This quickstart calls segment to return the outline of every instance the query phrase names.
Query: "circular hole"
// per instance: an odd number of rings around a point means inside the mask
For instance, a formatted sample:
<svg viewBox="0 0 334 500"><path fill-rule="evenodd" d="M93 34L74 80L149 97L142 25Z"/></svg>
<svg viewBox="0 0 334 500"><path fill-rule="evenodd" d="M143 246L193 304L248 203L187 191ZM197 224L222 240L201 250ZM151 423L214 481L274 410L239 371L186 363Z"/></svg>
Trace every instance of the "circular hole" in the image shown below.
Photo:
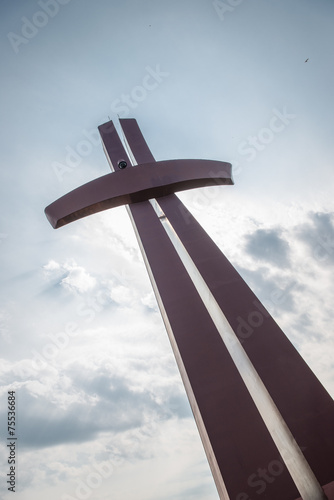
<svg viewBox="0 0 334 500"><path fill-rule="evenodd" d="M127 167L127 162L123 160L122 160L118 162L118 168L123 169Z"/></svg>

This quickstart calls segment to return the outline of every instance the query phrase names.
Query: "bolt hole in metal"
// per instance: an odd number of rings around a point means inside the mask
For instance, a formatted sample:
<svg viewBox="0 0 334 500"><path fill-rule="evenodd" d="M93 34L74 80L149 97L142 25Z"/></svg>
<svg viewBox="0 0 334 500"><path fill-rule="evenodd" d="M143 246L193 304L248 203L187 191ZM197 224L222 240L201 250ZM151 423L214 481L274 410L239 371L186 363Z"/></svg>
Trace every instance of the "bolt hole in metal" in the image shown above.
<svg viewBox="0 0 334 500"><path fill-rule="evenodd" d="M119 169L123 169L127 167L127 162L123 160L120 160L118 163L118 167Z"/></svg>

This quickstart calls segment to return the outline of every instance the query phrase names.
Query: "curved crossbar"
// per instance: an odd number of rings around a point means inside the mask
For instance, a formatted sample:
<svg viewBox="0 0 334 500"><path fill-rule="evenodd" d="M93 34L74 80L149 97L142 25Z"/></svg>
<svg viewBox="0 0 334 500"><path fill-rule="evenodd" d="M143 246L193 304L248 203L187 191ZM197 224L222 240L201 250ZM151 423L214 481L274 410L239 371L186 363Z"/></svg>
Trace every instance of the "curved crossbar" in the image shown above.
<svg viewBox="0 0 334 500"><path fill-rule="evenodd" d="M65 195L46 207L45 214L53 227L58 228L78 219L108 209L127 204L145 201L149 199L165 196L178 191L207 186L234 184L231 175L231 163L209 160L198 160L180 159L145 163L110 173L87 183Z"/></svg>

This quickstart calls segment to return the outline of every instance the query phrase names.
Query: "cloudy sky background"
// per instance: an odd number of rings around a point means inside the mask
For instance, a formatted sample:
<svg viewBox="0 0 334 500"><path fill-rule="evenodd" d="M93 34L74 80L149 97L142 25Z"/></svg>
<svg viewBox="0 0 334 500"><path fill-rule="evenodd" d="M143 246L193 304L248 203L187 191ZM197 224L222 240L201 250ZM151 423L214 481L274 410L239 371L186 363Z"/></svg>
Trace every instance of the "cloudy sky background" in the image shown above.
<svg viewBox="0 0 334 500"><path fill-rule="evenodd" d="M4 500L11 497L4 482L7 471L6 430L6 391L16 390L18 408L19 466L16 500L71 500L79 498L133 500L214 500L218 497L126 210L122 208L99 214L54 231L44 217L44 207L70 190L109 171L96 131L98 125L118 116L136 118L156 159L205 158L232 162L236 185L181 193L180 197L244 277L330 392L334 396L333 329L334 212L333 191L333 2L329 0L266 0L213 2L202 0L136 0L1 1L1 200L0 223L1 285L0 320L1 342L1 493Z"/></svg>

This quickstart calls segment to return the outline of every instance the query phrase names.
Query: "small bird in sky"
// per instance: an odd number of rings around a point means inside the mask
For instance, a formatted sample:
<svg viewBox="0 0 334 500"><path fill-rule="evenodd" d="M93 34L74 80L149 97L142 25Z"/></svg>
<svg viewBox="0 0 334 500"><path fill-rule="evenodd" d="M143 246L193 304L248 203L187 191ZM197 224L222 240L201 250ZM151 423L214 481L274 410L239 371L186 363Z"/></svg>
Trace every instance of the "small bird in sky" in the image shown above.
<svg viewBox="0 0 334 500"><path fill-rule="evenodd" d="M304 62L307 63L309 59L308 57Z"/></svg>

